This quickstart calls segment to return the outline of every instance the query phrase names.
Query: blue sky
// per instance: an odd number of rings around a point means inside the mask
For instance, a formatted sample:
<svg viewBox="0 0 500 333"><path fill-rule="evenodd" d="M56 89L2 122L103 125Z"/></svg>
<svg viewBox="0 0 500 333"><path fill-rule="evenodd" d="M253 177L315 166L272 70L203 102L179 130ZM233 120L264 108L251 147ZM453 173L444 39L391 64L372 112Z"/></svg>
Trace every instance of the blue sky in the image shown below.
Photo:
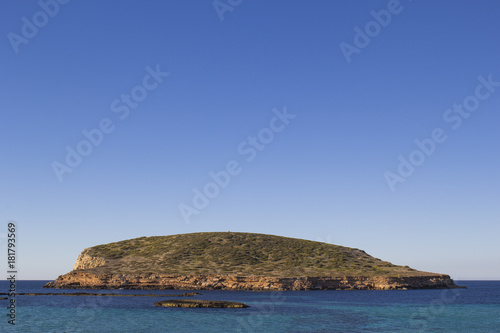
<svg viewBox="0 0 500 333"><path fill-rule="evenodd" d="M0 231L0 242L5 243L8 220L18 224L19 279L52 279L71 270L79 253L86 247L135 237L207 231L236 231L266 233L328 242L362 249L373 256L421 270L450 274L454 279L500 279L500 204L499 154L500 86L499 4L494 1L308 1L222 0L218 2L196 0L156 1L3 1L0 5L0 78L0 141L1 167L0 216L5 229ZM87 156L72 157L73 168L67 163L68 149ZM196 189L210 197L196 199ZM219 185L209 173L219 174ZM88 132L94 143L81 132Z"/></svg>

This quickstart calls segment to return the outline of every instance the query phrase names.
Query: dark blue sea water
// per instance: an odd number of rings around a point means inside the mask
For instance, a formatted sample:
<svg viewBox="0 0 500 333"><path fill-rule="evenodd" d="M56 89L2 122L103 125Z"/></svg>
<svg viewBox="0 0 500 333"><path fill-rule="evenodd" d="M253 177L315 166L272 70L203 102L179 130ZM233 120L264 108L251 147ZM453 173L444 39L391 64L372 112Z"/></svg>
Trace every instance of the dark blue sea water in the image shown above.
<svg viewBox="0 0 500 333"><path fill-rule="evenodd" d="M96 297L40 296L16 296L16 326L8 324L8 300L0 300L1 312L0 332L93 332L287 332L486 332L500 332L500 281L456 281L461 285L465 285L469 289L437 290L378 291L300 291L278 292L200 291L203 295L188 298L245 302L252 307L244 309L190 309L153 307L154 302L173 298L157 297ZM40 288L48 281L17 281L18 292L98 292L89 290L61 290ZM102 290L98 291L129 294L136 293L177 294L185 291ZM0 292L8 291L8 281L0 281Z"/></svg>

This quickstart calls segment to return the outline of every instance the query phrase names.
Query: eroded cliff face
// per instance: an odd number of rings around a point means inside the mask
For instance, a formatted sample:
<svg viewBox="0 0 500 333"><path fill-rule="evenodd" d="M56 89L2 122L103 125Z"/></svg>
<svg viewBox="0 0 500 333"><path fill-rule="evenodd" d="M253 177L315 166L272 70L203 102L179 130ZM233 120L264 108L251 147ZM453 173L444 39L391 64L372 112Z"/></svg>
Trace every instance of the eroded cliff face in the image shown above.
<svg viewBox="0 0 500 333"><path fill-rule="evenodd" d="M350 276L336 277L298 277L294 278L282 277L241 276L219 275L189 275L185 276L173 275L129 275L97 274L85 272L73 271L67 274L60 276L53 282L48 283L45 288L101 289L114 289L118 288L131 289L151 289L214 290L244 290L267 291L298 290L379 290L459 288L448 275L415 276L409 277L354 277Z"/></svg>
<svg viewBox="0 0 500 333"><path fill-rule="evenodd" d="M103 266L107 263L106 262L104 258L91 256L88 253L88 249L85 249L79 256L76 262L75 263L73 270L80 270L96 268L96 267Z"/></svg>

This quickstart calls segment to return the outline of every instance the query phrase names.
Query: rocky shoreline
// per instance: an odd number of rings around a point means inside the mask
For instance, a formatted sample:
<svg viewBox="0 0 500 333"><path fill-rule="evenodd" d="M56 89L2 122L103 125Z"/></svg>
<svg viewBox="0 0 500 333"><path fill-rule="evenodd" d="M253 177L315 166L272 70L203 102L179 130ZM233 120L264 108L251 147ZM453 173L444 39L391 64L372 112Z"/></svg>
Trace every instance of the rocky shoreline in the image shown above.
<svg viewBox="0 0 500 333"><path fill-rule="evenodd" d="M170 289L183 290L240 290L263 291L308 290L396 290L419 289L440 289L463 288L455 284L449 275L437 274L433 275L392 277L388 276L365 277L345 276L319 277L276 277L254 276L208 275L169 275L147 274L130 275L118 274L100 274L78 271L73 271L58 277L55 281L47 283L43 288L86 289L135 289L166 290Z"/></svg>

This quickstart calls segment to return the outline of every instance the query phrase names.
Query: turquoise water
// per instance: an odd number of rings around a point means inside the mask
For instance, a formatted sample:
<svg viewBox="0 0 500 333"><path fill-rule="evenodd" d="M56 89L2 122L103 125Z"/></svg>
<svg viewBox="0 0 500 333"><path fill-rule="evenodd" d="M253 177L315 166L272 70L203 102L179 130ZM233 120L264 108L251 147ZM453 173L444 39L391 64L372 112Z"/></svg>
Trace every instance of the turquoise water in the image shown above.
<svg viewBox="0 0 500 333"><path fill-rule="evenodd" d="M458 284L465 285L469 289L388 291L312 291L266 292L200 291L203 295L193 297L197 299L223 300L244 302L252 307L244 309L190 309L153 307L154 302L171 298L161 297L79 297L57 296L17 296L16 325L7 324L8 300L0 300L2 311L0 332L207 332L468 332L500 332L500 281L459 281ZM40 288L46 281L18 281L18 292L74 292L78 290L57 290ZM137 293L178 294L186 291L175 291L107 290L99 292L109 292L130 294ZM7 281L0 281L0 293L8 289Z"/></svg>

